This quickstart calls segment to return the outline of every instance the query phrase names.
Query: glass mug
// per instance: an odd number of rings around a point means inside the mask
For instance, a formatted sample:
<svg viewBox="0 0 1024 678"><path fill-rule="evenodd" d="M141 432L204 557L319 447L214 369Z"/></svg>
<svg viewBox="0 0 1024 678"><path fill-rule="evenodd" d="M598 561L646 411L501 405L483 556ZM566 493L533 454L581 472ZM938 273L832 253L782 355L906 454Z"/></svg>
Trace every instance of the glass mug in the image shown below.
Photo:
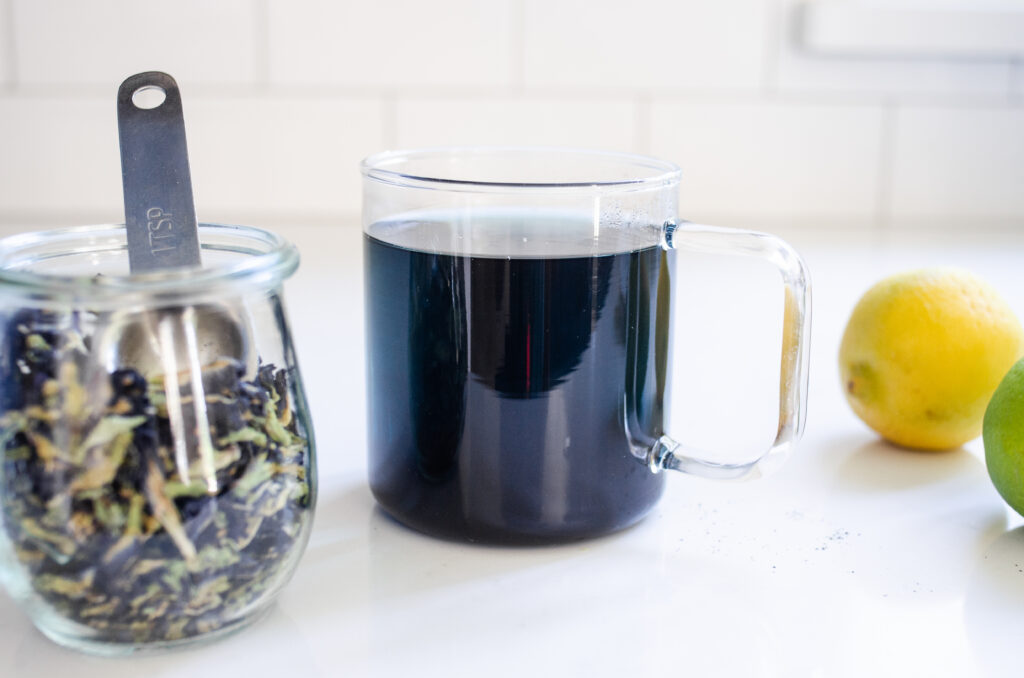
<svg viewBox="0 0 1024 678"><path fill-rule="evenodd" d="M97 654L122 654L207 640L242 628L266 610L293 573L310 535L316 489L313 431L282 298L282 284L298 267L298 250L277 235L251 227L200 224L203 267L129 275L125 227L113 225L24 233L0 241L0 581L43 633L60 644Z"/></svg>
<svg viewBox="0 0 1024 678"><path fill-rule="evenodd" d="M715 478L750 477L783 458L802 434L806 401L810 290L805 264L790 246L772 235L692 224L676 218L680 169L671 163L640 156L580 150L513 148L457 148L381 153L362 162L368 409L369 484L379 504L400 522L436 537L493 543L554 543L592 537L623 529L641 519L661 497L665 468ZM675 249L764 257L779 267L785 291L778 431L771 448L749 462L719 463L681 445L663 431L670 346L670 291Z"/></svg>

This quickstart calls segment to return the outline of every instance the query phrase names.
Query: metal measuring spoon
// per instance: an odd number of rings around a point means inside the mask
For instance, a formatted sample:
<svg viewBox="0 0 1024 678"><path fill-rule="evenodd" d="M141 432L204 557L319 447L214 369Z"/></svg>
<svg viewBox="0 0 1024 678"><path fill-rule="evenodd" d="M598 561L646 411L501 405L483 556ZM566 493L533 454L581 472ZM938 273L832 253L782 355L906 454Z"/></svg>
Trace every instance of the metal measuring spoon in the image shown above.
<svg viewBox="0 0 1024 678"><path fill-rule="evenodd" d="M131 76L121 84L117 97L117 106L128 251L131 272L135 273L201 266L200 246L191 183L180 93L174 78L162 72L148 72ZM140 107L136 102L143 102L147 93L155 96L156 106ZM164 100L158 100L161 92Z"/></svg>
<svg viewBox="0 0 1024 678"><path fill-rule="evenodd" d="M127 78L118 89L117 104L129 266L132 274L201 267L200 245L191 184L180 92L174 78L163 72L145 72ZM101 336L102 352L111 367L131 367L147 377L162 375L178 473L183 480L202 480L210 492L216 491L214 450L205 404L203 368L222 358L233 358L245 363L249 354L248 335L240 310L220 305L193 305L113 314ZM164 98L153 106L139 105L147 93L158 99L161 92Z"/></svg>

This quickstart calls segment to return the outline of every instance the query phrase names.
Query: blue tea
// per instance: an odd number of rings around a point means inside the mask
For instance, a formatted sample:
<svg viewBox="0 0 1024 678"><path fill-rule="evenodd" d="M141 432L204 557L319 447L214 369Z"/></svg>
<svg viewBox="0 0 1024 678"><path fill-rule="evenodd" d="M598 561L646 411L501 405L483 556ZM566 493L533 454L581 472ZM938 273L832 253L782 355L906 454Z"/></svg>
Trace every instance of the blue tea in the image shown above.
<svg viewBox="0 0 1024 678"><path fill-rule="evenodd" d="M403 523L433 536L496 543L544 543L591 537L621 529L639 520L660 497L664 482L631 453L625 427L656 438L663 430L670 316L669 294L673 255L655 243L635 241L641 229L630 228L593 235L588 222L570 214L522 211L478 215L469 230L460 215L425 212L371 225L364 236L370 486L382 508Z"/></svg>

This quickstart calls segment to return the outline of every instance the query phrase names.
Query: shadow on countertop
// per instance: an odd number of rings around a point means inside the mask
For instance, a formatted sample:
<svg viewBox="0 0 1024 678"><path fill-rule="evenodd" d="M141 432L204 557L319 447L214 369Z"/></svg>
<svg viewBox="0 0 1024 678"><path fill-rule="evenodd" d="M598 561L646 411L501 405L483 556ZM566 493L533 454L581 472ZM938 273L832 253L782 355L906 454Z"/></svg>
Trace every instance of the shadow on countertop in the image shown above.
<svg viewBox="0 0 1024 678"><path fill-rule="evenodd" d="M836 475L837 484L840 489L857 492L890 492L932 485L956 479L984 477L987 483L987 474L981 461L962 447L945 451L928 451L914 450L897 446L881 439L875 439L864 443L854 449L839 466Z"/></svg>

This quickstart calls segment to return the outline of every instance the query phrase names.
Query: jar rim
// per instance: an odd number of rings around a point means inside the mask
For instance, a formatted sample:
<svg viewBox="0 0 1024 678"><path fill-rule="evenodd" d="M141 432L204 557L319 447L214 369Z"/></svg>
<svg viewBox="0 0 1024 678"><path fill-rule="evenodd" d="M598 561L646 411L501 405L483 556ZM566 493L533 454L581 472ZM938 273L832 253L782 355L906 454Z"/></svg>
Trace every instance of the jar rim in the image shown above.
<svg viewBox="0 0 1024 678"><path fill-rule="evenodd" d="M0 238L0 286L29 293L58 294L95 297L114 297L134 293L182 295L227 283L275 285L295 272L299 263L299 252L291 242L273 232L252 226L199 223L201 252L224 251L246 255L231 264L164 270L124 275L114 274L66 275L31 270L23 267L30 263L53 257L116 251L127 253L127 236L124 224L103 224L67 227L25 232ZM47 252L44 248L60 245L55 251Z"/></svg>
<svg viewBox="0 0 1024 678"><path fill-rule="evenodd" d="M588 149L554 147L476 146L472 147L437 147L417 149L384 151L365 158L359 167L366 178L398 186L452 191L493 192L515 191L520 192L590 192L602 194L656 189L678 184L682 171L675 163L639 154ZM574 161L588 168L577 174L567 174L566 178L537 179L536 168L530 175L474 176L469 164L487 158L501 159L509 164L528 159L553 176ZM437 170L413 169L417 164L426 169L432 161L438 164L446 162L458 166L461 171L443 172ZM599 164L618 170L602 175ZM624 168L632 168L632 172L623 173Z"/></svg>

